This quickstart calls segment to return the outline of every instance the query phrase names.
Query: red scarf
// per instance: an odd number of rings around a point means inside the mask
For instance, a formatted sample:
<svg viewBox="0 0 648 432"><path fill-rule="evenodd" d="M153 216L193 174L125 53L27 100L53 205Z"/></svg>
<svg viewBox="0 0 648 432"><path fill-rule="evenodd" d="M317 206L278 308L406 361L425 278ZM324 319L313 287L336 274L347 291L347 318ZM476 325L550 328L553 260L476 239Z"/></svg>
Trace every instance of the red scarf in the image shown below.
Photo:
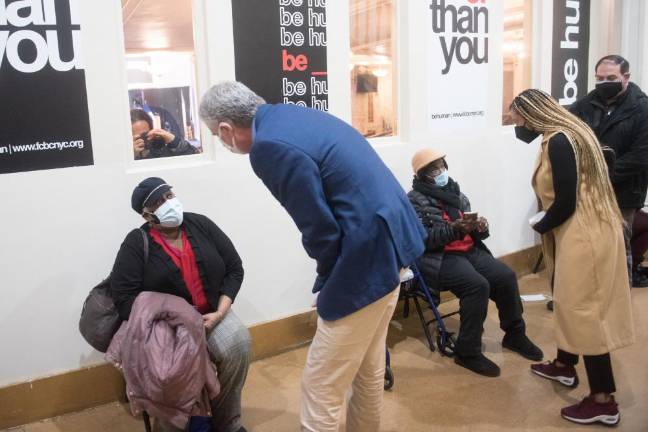
<svg viewBox="0 0 648 432"><path fill-rule="evenodd" d="M182 246L182 250L175 248L166 241L158 230L153 228L149 231L152 237L163 249L169 256L180 270L183 279L189 291L192 298L192 302L197 311L202 314L208 313L212 308L208 302L200 276L196 261L194 252L185 232L181 230Z"/></svg>
<svg viewBox="0 0 648 432"><path fill-rule="evenodd" d="M474 245L474 241L470 235L466 234L463 239L452 242L446 245L444 249L445 252L459 252L464 253L469 251ZM447 212L443 209L443 219L450 222L450 218ZM460 218L463 218L464 214L463 212L459 211Z"/></svg>

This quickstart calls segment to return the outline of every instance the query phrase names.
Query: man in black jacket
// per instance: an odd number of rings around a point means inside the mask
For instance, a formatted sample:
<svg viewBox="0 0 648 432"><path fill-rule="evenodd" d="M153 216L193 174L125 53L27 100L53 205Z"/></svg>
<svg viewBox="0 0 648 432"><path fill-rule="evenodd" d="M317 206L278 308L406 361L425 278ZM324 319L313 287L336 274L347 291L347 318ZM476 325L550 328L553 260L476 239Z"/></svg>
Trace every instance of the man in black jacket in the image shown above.
<svg viewBox="0 0 648 432"><path fill-rule="evenodd" d="M502 345L531 360L540 361L543 356L543 352L526 337L523 310L515 273L503 263L494 258L482 240L488 237L488 222L482 217L470 220L466 215L470 210L470 204L466 196L461 193L458 183L449 177L444 154L432 149L425 149L415 153L412 163L415 175L413 189L407 194L428 233L425 253L417 264L430 289L438 291L449 290L460 299L460 328L455 349L455 363L481 375L494 377L500 374L499 367L482 354L481 340L488 307L489 298L495 302L499 311L500 326L505 333Z"/></svg>
<svg viewBox="0 0 648 432"><path fill-rule="evenodd" d="M631 238L633 221L636 211L644 206L648 184L648 98L636 84L630 82L629 62L619 55L608 55L599 60L595 67L596 89L571 106L570 111L590 126L603 146L613 148L616 158L610 173L611 180L621 212L626 223L627 240ZM648 286L648 281L636 271L641 263L632 263L629 240L626 242L629 267L633 270L633 285Z"/></svg>

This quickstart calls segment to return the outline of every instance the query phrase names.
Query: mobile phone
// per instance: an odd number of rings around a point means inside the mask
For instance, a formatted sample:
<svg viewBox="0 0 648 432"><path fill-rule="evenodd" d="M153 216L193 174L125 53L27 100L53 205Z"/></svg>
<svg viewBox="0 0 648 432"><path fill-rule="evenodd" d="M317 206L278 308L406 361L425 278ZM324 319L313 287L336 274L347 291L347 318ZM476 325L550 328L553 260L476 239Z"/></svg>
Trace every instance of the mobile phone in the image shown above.
<svg viewBox="0 0 648 432"><path fill-rule="evenodd" d="M472 221L476 221L478 217L478 212L465 212L463 218L465 220Z"/></svg>

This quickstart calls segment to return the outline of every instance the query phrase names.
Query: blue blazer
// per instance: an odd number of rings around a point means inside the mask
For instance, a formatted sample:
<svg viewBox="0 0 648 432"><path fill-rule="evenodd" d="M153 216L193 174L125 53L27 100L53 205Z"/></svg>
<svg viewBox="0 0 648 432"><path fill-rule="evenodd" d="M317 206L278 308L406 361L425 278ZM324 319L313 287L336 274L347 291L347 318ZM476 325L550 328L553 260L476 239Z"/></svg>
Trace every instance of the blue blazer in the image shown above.
<svg viewBox="0 0 648 432"><path fill-rule="evenodd" d="M399 284L399 270L411 264L424 253L426 233L401 186L365 138L352 127L334 116L317 110L291 105L260 105L253 123L253 144L249 155L253 170L293 219L302 235L302 242L308 255L317 261L317 277L312 292L320 292L317 303L318 313L324 320L335 320L348 315L385 296Z"/></svg>

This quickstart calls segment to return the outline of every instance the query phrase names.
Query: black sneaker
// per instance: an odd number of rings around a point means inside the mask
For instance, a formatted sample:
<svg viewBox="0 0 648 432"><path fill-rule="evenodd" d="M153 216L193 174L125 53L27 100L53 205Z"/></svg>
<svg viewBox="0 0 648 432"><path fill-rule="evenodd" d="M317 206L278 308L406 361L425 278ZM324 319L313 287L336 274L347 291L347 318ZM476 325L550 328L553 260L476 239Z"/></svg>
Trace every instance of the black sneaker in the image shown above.
<svg viewBox="0 0 648 432"><path fill-rule="evenodd" d="M644 288L648 287L648 275L636 269L633 270L632 279L632 286L635 288Z"/></svg>
<svg viewBox="0 0 648 432"><path fill-rule="evenodd" d="M640 264L635 267L635 271L644 275L648 276L648 267L643 266L643 265Z"/></svg>
<svg viewBox="0 0 648 432"><path fill-rule="evenodd" d="M507 333L504 337L502 342L502 346L517 353L526 358L533 361L539 361L543 359L543 351L538 347L527 337L525 333L519 333L511 334Z"/></svg>
<svg viewBox="0 0 648 432"><path fill-rule="evenodd" d="M490 360L481 353L475 356L461 356L455 353L454 359L455 363L478 374L489 377L496 377L500 375L500 370L499 366Z"/></svg>

